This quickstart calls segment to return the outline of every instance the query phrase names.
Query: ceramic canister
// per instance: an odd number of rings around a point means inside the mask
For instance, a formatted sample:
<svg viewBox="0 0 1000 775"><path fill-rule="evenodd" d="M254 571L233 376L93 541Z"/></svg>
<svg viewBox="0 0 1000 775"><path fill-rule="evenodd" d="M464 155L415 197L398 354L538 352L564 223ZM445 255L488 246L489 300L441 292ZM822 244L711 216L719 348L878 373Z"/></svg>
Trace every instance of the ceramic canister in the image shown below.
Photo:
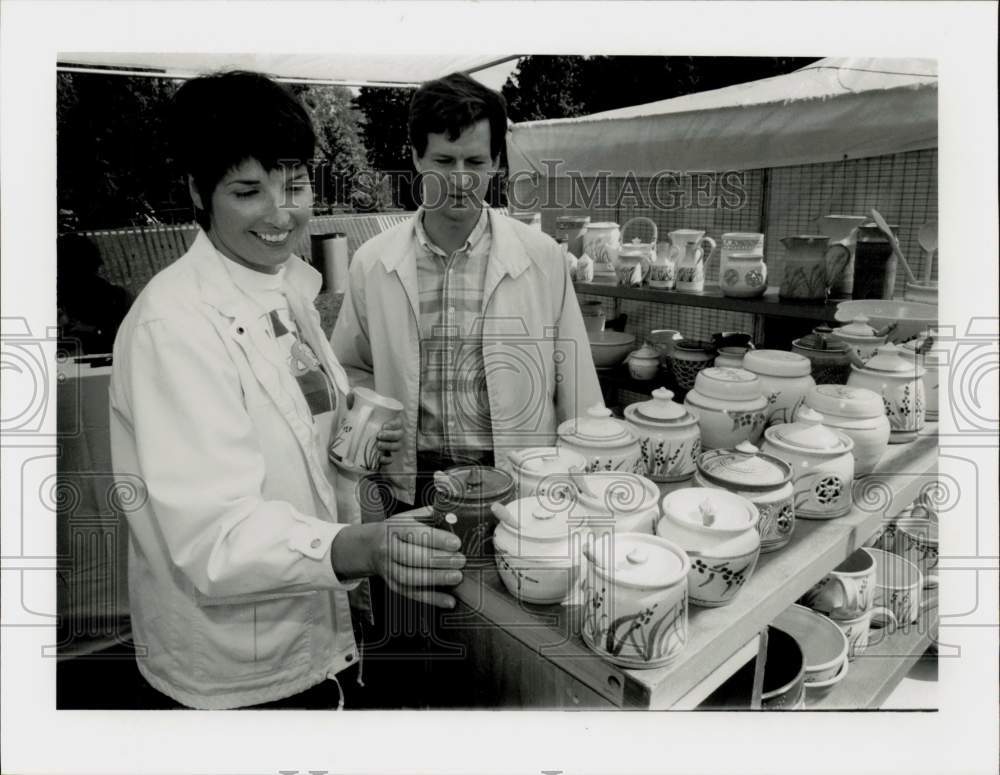
<svg viewBox="0 0 1000 775"><path fill-rule="evenodd" d="M833 329L831 336L851 346L863 362L875 355L879 347L887 341L887 336L877 336L875 330L869 325L867 316L858 316L849 324Z"/></svg>
<svg viewBox="0 0 1000 775"><path fill-rule="evenodd" d="M847 384L852 387L858 387L870 389L882 397L886 414L889 420L891 430L889 443L905 443L914 440L924 426L925 416L924 367L902 357L897 346L889 343L879 349L878 354L865 363L863 367L853 366Z"/></svg>
<svg viewBox="0 0 1000 775"><path fill-rule="evenodd" d="M625 533L605 537L584 548L588 562L588 569L583 578L583 598L581 634L584 641L593 651L614 664L632 668L650 668L668 666L683 649L687 641L687 591L690 562L684 550L673 542L655 536Z"/></svg>
<svg viewBox="0 0 1000 775"><path fill-rule="evenodd" d="M705 341L681 339L675 342L670 357L670 367L677 386L684 390L689 390L694 386L697 374L703 369L711 366L715 356L715 351L711 344Z"/></svg>
<svg viewBox="0 0 1000 775"><path fill-rule="evenodd" d="M795 510L796 518L829 519L846 515L852 508L852 482L854 474L853 441L843 433L825 426L823 416L807 407L800 410L797 422L772 426L765 431L765 440L762 451L790 463L794 467Z"/></svg>
<svg viewBox="0 0 1000 775"><path fill-rule="evenodd" d="M620 245L620 233L619 224L612 222L591 222L586 225L583 237L583 251L588 255L598 264L605 264L613 267L617 262Z"/></svg>
<svg viewBox="0 0 1000 775"><path fill-rule="evenodd" d="M937 331L924 332L918 339L903 344L900 348L899 354L907 361L913 361L915 374L918 366L924 369L923 379L925 396L925 420L931 422L938 422L940 371L941 365L947 363L947 352L932 342L926 347L928 337L937 337Z"/></svg>
<svg viewBox="0 0 1000 775"><path fill-rule="evenodd" d="M642 467L645 475L655 482L678 482L690 478L694 472L697 459L701 451L701 436L697 419L682 406L673 401L673 392L662 387L652 391L652 400L629 405L624 412L626 422L639 440Z"/></svg>
<svg viewBox="0 0 1000 775"><path fill-rule="evenodd" d="M813 388L806 397L805 405L823 415L825 424L829 427L841 431L854 441L855 477L872 473L888 446L890 433L890 425L880 396L868 389L837 385L820 385Z"/></svg>
<svg viewBox="0 0 1000 775"><path fill-rule="evenodd" d="M716 367L743 368L743 359L750 348L745 346L726 346L718 348L718 353L713 364Z"/></svg>
<svg viewBox="0 0 1000 775"><path fill-rule="evenodd" d="M767 401L766 415L768 425L793 421L796 412L808 393L816 384L811 374L810 360L802 355L781 350L765 349L748 351L743 360L743 368L756 374L760 380L763 394Z"/></svg>
<svg viewBox="0 0 1000 775"><path fill-rule="evenodd" d="M495 522L492 511L492 504L508 502L514 495L514 481L510 474L497 468L475 465L464 465L450 468L443 472L436 472L434 476L435 495L432 508L432 519L435 526L455 533L462 541L461 550L470 566L492 563L493 548L490 540ZM449 513L454 514L458 521L452 525L445 518Z"/></svg>
<svg viewBox="0 0 1000 775"><path fill-rule="evenodd" d="M761 541L757 528L759 514L755 505L744 497L719 489L691 487L676 490L665 495L661 502L663 516L657 524L657 534L680 545L691 558L691 569L688 576L690 600L693 604L710 607L725 605L731 602L751 577L759 558Z"/></svg>
<svg viewBox="0 0 1000 775"><path fill-rule="evenodd" d="M759 378L751 372L741 369L711 367L698 372L694 387L686 396L684 405L692 415L698 419L703 449L732 448L742 441L748 440L755 443L759 440L765 425L767 401L763 395Z"/></svg>
<svg viewBox="0 0 1000 775"><path fill-rule="evenodd" d="M576 489L574 475L582 473L586 469L587 461L582 454L568 449L556 447L533 447L509 452L508 456L513 474L518 499L538 495L544 495L554 488L557 490Z"/></svg>
<svg viewBox="0 0 1000 775"><path fill-rule="evenodd" d="M767 267L763 255L756 253L732 253L728 255L723 251L720 267L720 287L724 296L740 298L750 298L762 295L766 291L767 283Z"/></svg>
<svg viewBox="0 0 1000 775"><path fill-rule="evenodd" d="M660 363L660 352L649 344L644 344L642 347L630 353L626 360L628 364L629 372L633 379L644 381L650 380L656 377L659 371Z"/></svg>
<svg viewBox="0 0 1000 775"><path fill-rule="evenodd" d="M713 450L704 452L699 458L694 483L700 486L724 489L744 497L755 505L759 511L758 531L761 536L761 551L765 553L775 551L786 545L792 537L795 520L791 466L781 459L763 454L750 442L742 442L732 450Z"/></svg>
<svg viewBox="0 0 1000 775"><path fill-rule="evenodd" d="M853 348L848 344L833 337L829 328L817 327L812 334L793 340L792 345L792 352L805 356L810 362L812 376L817 384L846 384L851 373L852 361L855 357Z"/></svg>
<svg viewBox="0 0 1000 775"><path fill-rule="evenodd" d="M626 424L613 418L610 410L600 404L587 409L587 416L566 420L557 427L558 446L580 453L587 459L586 472L599 470L637 472L643 470L638 440Z"/></svg>
<svg viewBox="0 0 1000 775"><path fill-rule="evenodd" d="M595 523L612 525L616 533L642 533L653 535L659 516L659 490L654 483L639 474L602 471L576 477L578 488L576 510L585 518Z"/></svg>

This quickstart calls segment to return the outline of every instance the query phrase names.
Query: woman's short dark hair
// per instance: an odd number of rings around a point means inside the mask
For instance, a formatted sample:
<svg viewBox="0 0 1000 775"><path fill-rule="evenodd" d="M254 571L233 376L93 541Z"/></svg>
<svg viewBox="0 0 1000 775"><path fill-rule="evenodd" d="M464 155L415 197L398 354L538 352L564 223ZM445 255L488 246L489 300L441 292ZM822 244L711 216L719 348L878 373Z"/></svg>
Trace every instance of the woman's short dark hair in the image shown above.
<svg viewBox="0 0 1000 775"><path fill-rule="evenodd" d="M268 171L279 168L282 162L308 163L314 156L316 136L310 116L298 98L284 86L261 74L247 71L229 71L195 78L184 83L174 96L171 114L171 136L174 158L184 173L191 175L205 209L196 211L196 218L203 228L208 228L212 193L227 172L248 159L255 159Z"/></svg>
<svg viewBox="0 0 1000 775"><path fill-rule="evenodd" d="M490 131L491 158L495 159L500 153L504 143L507 129L506 101L503 96L462 73L453 73L445 77L422 84L412 97L409 110L409 131L410 141L418 156L422 157L426 151L429 133L446 134L450 141L456 141L463 131L483 119L488 119Z"/></svg>

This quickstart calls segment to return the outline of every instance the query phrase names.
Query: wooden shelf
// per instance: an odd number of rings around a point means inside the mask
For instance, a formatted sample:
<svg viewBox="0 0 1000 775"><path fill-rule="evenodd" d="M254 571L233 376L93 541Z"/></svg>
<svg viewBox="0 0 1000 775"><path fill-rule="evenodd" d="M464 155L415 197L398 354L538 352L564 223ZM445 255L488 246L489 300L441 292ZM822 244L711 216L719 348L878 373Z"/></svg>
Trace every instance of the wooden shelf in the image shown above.
<svg viewBox="0 0 1000 775"><path fill-rule="evenodd" d="M937 472L937 425L929 425L922 436L911 444L890 446L877 471L854 482L855 507L846 517L823 521L798 520L790 545L774 553L762 555L753 577L730 605L714 609L691 607L689 614L689 637L686 647L669 669L625 670L606 663L590 651L579 636L579 608L567 605L535 606L521 603L507 592L493 567L470 571L455 593L463 605L445 617L445 625L459 632L462 627L495 628L516 639L525 653L504 663L509 667L532 660L546 662L550 670L562 672L615 706L629 708L672 708L696 705L701 691L719 683L744 663L733 656L748 649L760 631L828 572L861 546L882 524L905 509Z"/></svg>

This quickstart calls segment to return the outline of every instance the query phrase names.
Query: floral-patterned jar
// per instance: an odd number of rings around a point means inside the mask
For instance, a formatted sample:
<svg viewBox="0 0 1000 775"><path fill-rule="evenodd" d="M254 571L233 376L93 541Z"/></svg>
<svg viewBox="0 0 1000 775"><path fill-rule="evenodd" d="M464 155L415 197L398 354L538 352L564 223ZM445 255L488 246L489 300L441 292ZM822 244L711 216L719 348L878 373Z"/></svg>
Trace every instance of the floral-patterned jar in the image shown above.
<svg viewBox="0 0 1000 775"><path fill-rule="evenodd" d="M509 452L507 455L515 482L517 497L524 498L536 495L545 495L554 488L558 490L577 489L573 475L583 473L587 465L587 460L582 454L568 449L556 447L533 447Z"/></svg>
<svg viewBox="0 0 1000 775"><path fill-rule="evenodd" d="M692 487L678 489L664 496L661 502L663 516L657 524L657 535L672 541L684 549L692 562L688 578L688 589L691 604L714 608L730 603L752 575L760 555L761 541L757 528L759 514L755 505L744 497L719 489Z"/></svg>
<svg viewBox="0 0 1000 775"><path fill-rule="evenodd" d="M631 668L653 668L668 666L685 647L688 637L688 581L690 560L682 548L673 542L655 536L626 533L603 538L584 547L588 568L583 578L583 596L581 636L590 649L613 664Z"/></svg>
<svg viewBox="0 0 1000 775"><path fill-rule="evenodd" d="M763 393L767 401L767 425L794 421L795 413L809 392L816 384L811 374L810 360L802 355L781 350L764 349L749 351L743 359L743 368L756 374L760 380Z"/></svg>
<svg viewBox="0 0 1000 775"><path fill-rule="evenodd" d="M781 459L760 453L759 449L749 442L742 442L732 450L713 450L704 452L700 457L694 483L700 486L723 489L741 496L752 502L759 511L758 531L761 536L761 553L777 551L790 541L794 528L795 517L791 466Z"/></svg>
<svg viewBox="0 0 1000 775"><path fill-rule="evenodd" d="M660 352L647 343L642 346L629 354L626 359L630 375L634 379L641 381L653 380L658 374L660 365Z"/></svg>
<svg viewBox="0 0 1000 775"><path fill-rule="evenodd" d="M848 386L866 388L881 396L891 429L889 444L904 443L915 440L925 423L925 395L923 378L925 374L925 368L900 356L899 347L890 343L881 347L876 355L865 363L863 367L853 366L848 382Z"/></svg>
<svg viewBox="0 0 1000 775"><path fill-rule="evenodd" d="M887 341L887 335L878 335L873 327L869 325L867 316L862 315L854 318L852 322L846 325L833 329L831 337L846 343L852 347L862 361L866 361L875 355L879 347Z"/></svg>
<svg viewBox="0 0 1000 775"><path fill-rule="evenodd" d="M641 475L632 473L599 471L575 477L578 489L576 510L588 522L613 525L615 533L642 533L653 535L659 516L659 490L655 484Z"/></svg>
<svg viewBox="0 0 1000 775"><path fill-rule="evenodd" d="M701 451L701 435L697 419L682 406L673 400L673 392L661 387L652 391L652 400L629 405L624 411L625 421L639 440L643 473L654 482L679 482L690 478L695 471L696 461Z"/></svg>
<svg viewBox="0 0 1000 775"><path fill-rule="evenodd" d="M852 505L852 482L854 475L853 441L843 433L825 426L823 416L811 408L803 407L798 413L797 422L772 426L765 431L765 441L761 448L763 452L783 460L793 466L794 506L796 518L829 519L843 516L850 512Z"/></svg>
<svg viewBox="0 0 1000 775"><path fill-rule="evenodd" d="M759 378L751 372L741 369L711 367L700 372L696 379L694 389L687 393L684 404L690 413L698 419L703 449L732 448L742 441L748 440L755 443L759 440L765 425L767 401L763 396Z"/></svg>
<svg viewBox="0 0 1000 775"><path fill-rule="evenodd" d="M880 396L868 389L837 385L820 385L813 388L806 398L805 405L823 415L825 424L829 427L841 431L854 441L855 477L866 475L872 472L888 447L890 432L890 425Z"/></svg>
<svg viewBox="0 0 1000 775"><path fill-rule="evenodd" d="M727 255L724 250L720 264L720 288L724 296L740 298L752 298L762 295L766 290L767 268L763 255L754 252L744 253L732 253Z"/></svg>
<svg viewBox="0 0 1000 775"><path fill-rule="evenodd" d="M586 416L566 420L557 427L558 446L580 453L587 459L586 472L601 470L636 472L640 473L644 470L641 459L639 441L626 424L613 418L611 410L599 404L588 409Z"/></svg>
<svg viewBox="0 0 1000 775"><path fill-rule="evenodd" d="M947 363L947 353L933 343L937 337L937 331L932 330L923 332L918 339L903 344L900 348L900 355L905 359L914 363L914 372L918 366L924 368L923 380L925 395L925 420L931 422L938 422L938 415L940 372L941 365Z"/></svg>

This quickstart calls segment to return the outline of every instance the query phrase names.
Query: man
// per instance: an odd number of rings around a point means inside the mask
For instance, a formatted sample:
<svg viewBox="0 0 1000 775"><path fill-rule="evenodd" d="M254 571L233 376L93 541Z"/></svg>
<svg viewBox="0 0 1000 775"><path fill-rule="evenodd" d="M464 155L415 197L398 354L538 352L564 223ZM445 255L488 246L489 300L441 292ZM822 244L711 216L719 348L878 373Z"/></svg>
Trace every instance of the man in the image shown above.
<svg viewBox="0 0 1000 775"><path fill-rule="evenodd" d="M465 75L455 74L421 85L410 105L409 129L414 163L420 176L423 204L413 219L370 240L358 250L352 262L349 288L332 337L333 350L354 381L400 401L404 407L404 437L401 451L386 468L398 501L422 506L433 499L432 473L457 464L503 464L509 449L555 444L557 424L602 400L582 318L562 252L550 237L484 207L485 193L498 164L508 122L503 97Z"/></svg>

